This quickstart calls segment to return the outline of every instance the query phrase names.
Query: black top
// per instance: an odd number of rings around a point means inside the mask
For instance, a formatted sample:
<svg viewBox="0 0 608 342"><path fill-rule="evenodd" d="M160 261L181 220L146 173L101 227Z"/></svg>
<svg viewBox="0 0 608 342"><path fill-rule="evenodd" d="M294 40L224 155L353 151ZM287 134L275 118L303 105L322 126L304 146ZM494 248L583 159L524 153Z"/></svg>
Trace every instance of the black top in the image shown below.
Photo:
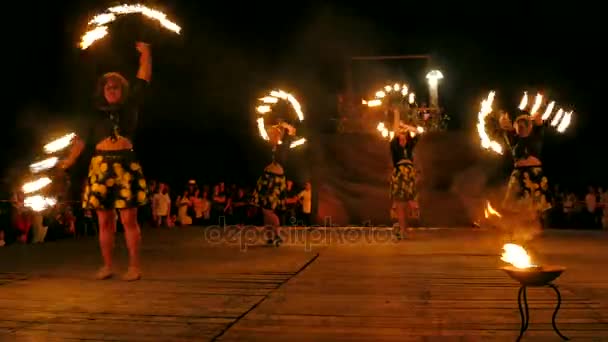
<svg viewBox="0 0 608 342"><path fill-rule="evenodd" d="M119 135L129 139L133 144L137 126L139 110L143 102L145 91L148 85L147 81L137 78L131 83L128 97L124 103L117 105L111 105L105 104L98 106L92 116L83 118L80 129L77 133L82 140L88 145L93 145L98 143L108 137L116 138Z"/></svg>
<svg viewBox="0 0 608 342"><path fill-rule="evenodd" d="M515 162L525 159L531 156L535 157L539 159L541 158L542 147L544 131L544 126L533 124L533 127L530 133L527 137L521 137L514 131L508 131L506 134L506 138L511 148L512 154Z"/></svg>
<svg viewBox="0 0 608 342"><path fill-rule="evenodd" d="M399 139L397 135L392 139L390 143L390 147L392 159L394 166L397 166L400 161L404 160L408 160L413 162L413 151L419 139L419 135L417 133L413 138L411 137L406 138L406 142L405 147L400 146Z"/></svg>

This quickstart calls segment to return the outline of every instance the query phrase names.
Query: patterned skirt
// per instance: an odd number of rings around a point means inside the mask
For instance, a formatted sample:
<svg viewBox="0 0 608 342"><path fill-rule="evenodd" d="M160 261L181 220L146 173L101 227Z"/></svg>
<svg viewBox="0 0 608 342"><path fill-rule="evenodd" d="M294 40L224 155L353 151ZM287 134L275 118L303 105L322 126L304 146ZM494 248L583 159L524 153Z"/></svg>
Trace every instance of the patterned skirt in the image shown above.
<svg viewBox="0 0 608 342"><path fill-rule="evenodd" d="M390 181L390 197L392 201L406 202L409 201L417 201L418 195L416 187L416 172L413 164L408 162L408 163L399 164L393 170Z"/></svg>
<svg viewBox="0 0 608 342"><path fill-rule="evenodd" d="M258 179L252 200L255 205L264 209L273 210L285 210L286 179L284 175L280 175L265 171L263 175Z"/></svg>
<svg viewBox="0 0 608 342"><path fill-rule="evenodd" d="M542 167L538 166L530 166L528 167L516 167L512 172L509 180L508 187L503 203L503 207L514 213L519 213L533 215L537 215L546 210L551 208L551 203L549 189L548 179L543 173Z"/></svg>
<svg viewBox="0 0 608 342"><path fill-rule="evenodd" d="M147 204L148 196L148 188L140 165L136 158L133 150L121 150L117 151L97 151L91 161L89 168L88 178L83 195L83 208L88 209L95 210L99 209L104 210L134 208Z"/></svg>

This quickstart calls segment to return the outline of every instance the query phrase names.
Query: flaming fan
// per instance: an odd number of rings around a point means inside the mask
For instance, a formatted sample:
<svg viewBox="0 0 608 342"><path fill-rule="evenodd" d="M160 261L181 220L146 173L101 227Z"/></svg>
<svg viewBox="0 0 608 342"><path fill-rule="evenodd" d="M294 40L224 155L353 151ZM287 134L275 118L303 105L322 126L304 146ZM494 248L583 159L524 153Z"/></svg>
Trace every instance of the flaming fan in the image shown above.
<svg viewBox="0 0 608 342"><path fill-rule="evenodd" d="M108 24L116 20L119 16L138 13L150 19L156 20L159 24L165 28L180 35L181 27L166 18L167 15L157 10L152 9L140 4L135 4L133 5L121 5L108 8L105 12L97 15L87 24L91 28L82 36L80 44L81 49L85 50L95 42L105 37L108 33Z"/></svg>
<svg viewBox="0 0 608 342"><path fill-rule="evenodd" d="M260 136L265 140L270 141L274 148L282 143L284 129L287 130L288 134L294 137L290 144L290 148L294 148L303 145L307 140L303 137L296 136L296 128L304 119L304 114L300 104L294 96L282 90L273 90L266 96L260 99L261 104L256 107L257 117L257 123Z"/></svg>
<svg viewBox="0 0 608 342"><path fill-rule="evenodd" d="M56 167L68 149L76 135L71 133L63 136L50 142L43 147L46 157L39 161L33 163L29 165L30 175L26 178L30 179L22 185L22 190L25 196L24 205L37 212L43 211L57 205L57 198L51 194L56 194L58 190L55 185L60 186L61 180L61 176Z"/></svg>
<svg viewBox="0 0 608 342"><path fill-rule="evenodd" d="M486 120L489 115L494 112L492 107L495 95L495 91L491 91L486 99L481 102L481 108L478 114L477 130L480 138L482 147L493 151L499 154L503 154L503 146L498 142L491 139L487 131ZM561 108L554 112L556 103L552 100L545 108L541 118L544 122L549 122L550 126L554 127L559 133L564 133L570 124L573 113L573 111L566 112ZM543 95L538 92L531 107L529 104L528 93L525 91L518 107L519 110L528 110L531 116L538 114L543 104Z"/></svg>
<svg viewBox="0 0 608 342"><path fill-rule="evenodd" d="M381 90L380 90L375 93L375 98L371 100L362 100L362 104L371 108L383 106L388 110L400 110L400 117L402 111L410 120L406 121L417 121L412 112L411 108L409 107L415 105L415 94L409 91L407 84L400 85L398 82L393 85L387 85ZM391 127L393 130L389 130L386 126L385 122L379 122L376 129L381 133L384 138L392 139L396 131L402 128ZM421 133L425 130L420 126L418 126L418 131ZM400 126L406 126L400 119L399 122Z"/></svg>

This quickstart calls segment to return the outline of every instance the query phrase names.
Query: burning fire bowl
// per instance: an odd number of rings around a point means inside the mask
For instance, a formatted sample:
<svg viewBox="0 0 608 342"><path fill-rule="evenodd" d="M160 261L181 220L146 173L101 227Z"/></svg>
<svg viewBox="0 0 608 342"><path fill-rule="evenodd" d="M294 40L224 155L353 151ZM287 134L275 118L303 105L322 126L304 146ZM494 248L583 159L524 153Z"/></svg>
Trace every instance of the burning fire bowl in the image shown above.
<svg viewBox="0 0 608 342"><path fill-rule="evenodd" d="M518 281L523 286L527 286L536 287L549 285L553 281L559 277L565 270L565 268L560 266L535 266L528 268L517 268L512 266L501 267L511 278Z"/></svg>

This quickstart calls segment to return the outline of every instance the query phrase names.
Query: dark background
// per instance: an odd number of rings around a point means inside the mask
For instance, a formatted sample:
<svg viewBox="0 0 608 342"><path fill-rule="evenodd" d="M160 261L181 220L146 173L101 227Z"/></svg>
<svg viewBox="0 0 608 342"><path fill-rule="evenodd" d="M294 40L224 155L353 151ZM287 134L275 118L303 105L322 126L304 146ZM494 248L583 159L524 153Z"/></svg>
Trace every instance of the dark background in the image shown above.
<svg viewBox="0 0 608 342"><path fill-rule="evenodd" d="M564 135L550 134L545 145L545 162L555 181L579 187L589 184L606 184L604 90L602 22L599 9L573 2L562 6L548 3L532 6L508 2L510 7L433 3L426 8L410 3L323 4L319 2L273 2L237 4L233 2L149 1L144 3L163 11L183 28L180 36L158 28L154 22L133 16L115 22L110 28L110 35L83 52L77 45L89 19L114 3L101 1L64 1L60 2L18 2L3 21L4 104L0 160L4 170L29 161L29 157L48 136L68 129L71 120L88 113L96 78L111 69L133 77L138 66L134 40L144 39L152 43L154 61L151 94L142 113L136 147L149 177L181 182L194 177L205 183L221 180L250 184L269 159L268 149L257 135L253 108L256 99L272 88L283 88L294 93L304 105L309 131L319 132L330 127L337 114L337 96L344 91L344 62L350 55L397 54L432 54L434 66L446 75L440 86L440 102L452 116L451 129L474 131L480 101L491 88L498 92L497 100L513 108L526 88L534 96L536 88L545 91L561 104L572 106L576 113L569 131ZM365 79L365 73L374 71L424 82L424 70L413 62L357 63L355 81ZM489 156L509 166L508 153L504 158ZM365 89L365 83L356 84L356 88Z"/></svg>

